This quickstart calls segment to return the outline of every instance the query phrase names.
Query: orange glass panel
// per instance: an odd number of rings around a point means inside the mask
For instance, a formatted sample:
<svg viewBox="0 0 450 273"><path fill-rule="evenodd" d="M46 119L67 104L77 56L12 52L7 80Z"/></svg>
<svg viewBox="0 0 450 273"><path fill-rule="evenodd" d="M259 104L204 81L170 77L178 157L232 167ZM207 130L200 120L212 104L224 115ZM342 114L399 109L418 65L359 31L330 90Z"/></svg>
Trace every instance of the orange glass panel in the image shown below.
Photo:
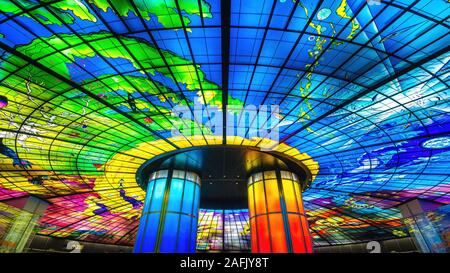
<svg viewBox="0 0 450 273"><path fill-rule="evenodd" d="M262 215L264 216L260 216L256 217L257 225L258 232L257 233L259 249L258 253L271 253L270 242L268 226L267 215Z"/></svg>
<svg viewBox="0 0 450 273"><path fill-rule="evenodd" d="M277 181L273 180L269 181L271 182L267 181L265 183L266 192L267 206L268 212L281 212L279 192L278 185Z"/></svg>
<svg viewBox="0 0 450 273"><path fill-rule="evenodd" d="M269 214L270 231L272 246L272 253L286 253L287 249L286 236L283 223L282 214L281 213L277 214Z"/></svg>
<svg viewBox="0 0 450 273"><path fill-rule="evenodd" d="M288 173L281 174L283 178L279 182L276 178L275 172L264 172L265 181L260 173L259 179L248 187L249 201L250 225L251 232L252 252L257 253L285 253L289 251L296 253L312 253L312 241L309 232L308 223L304 213L304 209L301 196L301 187L297 181L293 180L292 175ZM281 199L280 190L282 190L283 199ZM286 240L288 236L292 241ZM250 180L254 182L254 177ZM284 199L284 203L280 202ZM287 234L288 230L291 234Z"/></svg>
<svg viewBox="0 0 450 273"><path fill-rule="evenodd" d="M265 198L264 191L263 182L258 182L253 184L254 188L254 192L255 196L254 195L255 200L256 210L256 214L261 214L266 213Z"/></svg>
<svg viewBox="0 0 450 273"><path fill-rule="evenodd" d="M288 218L291 236L293 252L298 253L304 253L306 252L305 241L305 235L303 230L301 227L301 223L299 215L295 215L291 214L292 215L288 215Z"/></svg>
<svg viewBox="0 0 450 273"><path fill-rule="evenodd" d="M299 209L299 213L304 214L303 202L302 201L301 195L301 191L298 183L293 183L294 185L295 192L296 194L298 207Z"/></svg>
<svg viewBox="0 0 450 273"><path fill-rule="evenodd" d="M252 185L248 187L248 201L249 213L250 217L254 216L255 214L255 207L253 191L254 191L253 186L254 185Z"/></svg>
<svg viewBox="0 0 450 273"><path fill-rule="evenodd" d="M293 182L289 180L282 180L283 192L287 212L293 212L297 213L298 211L298 207L296 195L293 186Z"/></svg>

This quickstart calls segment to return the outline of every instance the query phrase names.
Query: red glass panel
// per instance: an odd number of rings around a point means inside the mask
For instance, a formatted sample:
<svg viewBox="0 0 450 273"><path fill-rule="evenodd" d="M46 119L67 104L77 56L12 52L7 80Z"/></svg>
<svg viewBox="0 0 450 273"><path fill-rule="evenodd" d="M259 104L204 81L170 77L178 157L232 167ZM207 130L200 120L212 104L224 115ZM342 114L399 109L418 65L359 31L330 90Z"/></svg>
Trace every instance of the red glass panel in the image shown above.
<svg viewBox="0 0 450 273"><path fill-rule="evenodd" d="M257 235L256 226L255 218L251 218L250 220L251 232L251 249L253 253L257 253L258 251L258 239Z"/></svg>
<svg viewBox="0 0 450 273"><path fill-rule="evenodd" d="M293 252L298 253L304 253L306 252L305 241L305 234L302 228L301 227L301 223L299 215L294 215L290 214L292 215L288 215L288 218L291 236L293 251Z"/></svg>
<svg viewBox="0 0 450 273"><path fill-rule="evenodd" d="M257 233L259 249L259 253L271 253L270 242L268 226L267 215L262 215L264 216L260 216L256 217L258 231Z"/></svg>
<svg viewBox="0 0 450 273"><path fill-rule="evenodd" d="M307 250L308 253L312 253L312 242L311 237L309 231L309 226L307 220L305 216L300 216L302 224L303 230L304 230L306 246Z"/></svg>
<svg viewBox="0 0 450 273"><path fill-rule="evenodd" d="M286 253L288 252L286 240L286 236L283 223L282 215L281 213L279 214L270 214L269 217L270 228L272 247L272 253Z"/></svg>

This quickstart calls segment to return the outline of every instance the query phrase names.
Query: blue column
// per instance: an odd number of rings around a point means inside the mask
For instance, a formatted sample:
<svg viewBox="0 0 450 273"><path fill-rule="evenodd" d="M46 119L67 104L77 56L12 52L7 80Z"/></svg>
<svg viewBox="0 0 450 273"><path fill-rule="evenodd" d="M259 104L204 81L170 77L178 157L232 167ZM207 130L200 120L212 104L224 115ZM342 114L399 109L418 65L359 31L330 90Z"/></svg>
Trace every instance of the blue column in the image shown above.
<svg viewBox="0 0 450 273"><path fill-rule="evenodd" d="M147 193L142 213L134 249L134 253L195 253L200 194L200 177L195 173L178 170L161 170L152 174L147 185Z"/></svg>

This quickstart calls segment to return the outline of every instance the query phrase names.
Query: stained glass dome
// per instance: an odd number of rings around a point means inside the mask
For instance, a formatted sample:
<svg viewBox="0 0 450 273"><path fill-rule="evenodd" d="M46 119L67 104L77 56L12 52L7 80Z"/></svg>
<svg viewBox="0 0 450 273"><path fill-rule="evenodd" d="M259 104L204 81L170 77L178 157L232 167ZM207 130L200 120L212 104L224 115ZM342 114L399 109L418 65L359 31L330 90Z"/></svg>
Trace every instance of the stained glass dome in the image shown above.
<svg viewBox="0 0 450 273"><path fill-rule="evenodd" d="M124 1L91 0L69 1L0 0L0 202L26 196L35 196L48 201L50 205L38 224L38 234L94 242L133 246L146 193L136 182L137 169L149 159L167 152L192 146L225 145L259 146L263 139L229 135L225 129L222 135L213 135L207 121L172 114L175 107L182 106L193 112L196 105L216 107L225 116L227 105L278 105L279 150L301 161L311 170L313 177L308 189L302 193L314 246L347 244L378 239L400 238L408 236L398 206L410 200L421 199L438 204L450 204L450 108L449 97L450 4L447 0L391 1L340 0L336 1L263 0L259 1L229 0L148 0ZM197 138L173 136L172 128L181 122L198 129ZM239 216L239 227L244 230L246 216Z"/></svg>

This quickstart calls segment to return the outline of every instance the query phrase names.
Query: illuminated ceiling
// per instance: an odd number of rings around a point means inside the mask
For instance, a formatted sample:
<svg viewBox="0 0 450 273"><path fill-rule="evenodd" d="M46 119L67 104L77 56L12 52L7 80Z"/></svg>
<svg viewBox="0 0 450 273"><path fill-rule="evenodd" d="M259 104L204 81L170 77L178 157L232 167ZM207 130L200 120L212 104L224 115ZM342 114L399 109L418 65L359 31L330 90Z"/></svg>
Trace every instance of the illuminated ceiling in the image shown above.
<svg viewBox="0 0 450 273"><path fill-rule="evenodd" d="M303 196L315 245L330 245L407 236L396 205L418 197L442 204L450 204L450 177L449 28L450 2L441 0L358 1L354 0L322 1L166 0L109 1L105 0L61 1L0 0L0 171L0 201L31 194L49 200L52 204L40 222L39 234L132 246L145 193L137 185L134 174L139 166L152 157L170 150L197 145L231 144L256 146L259 142L231 136L212 136L203 122L188 120L203 130L200 139L173 138L169 129L183 118L170 113L177 104L192 107L195 102L221 108L225 105L280 105L279 128L284 149L319 173Z"/></svg>

